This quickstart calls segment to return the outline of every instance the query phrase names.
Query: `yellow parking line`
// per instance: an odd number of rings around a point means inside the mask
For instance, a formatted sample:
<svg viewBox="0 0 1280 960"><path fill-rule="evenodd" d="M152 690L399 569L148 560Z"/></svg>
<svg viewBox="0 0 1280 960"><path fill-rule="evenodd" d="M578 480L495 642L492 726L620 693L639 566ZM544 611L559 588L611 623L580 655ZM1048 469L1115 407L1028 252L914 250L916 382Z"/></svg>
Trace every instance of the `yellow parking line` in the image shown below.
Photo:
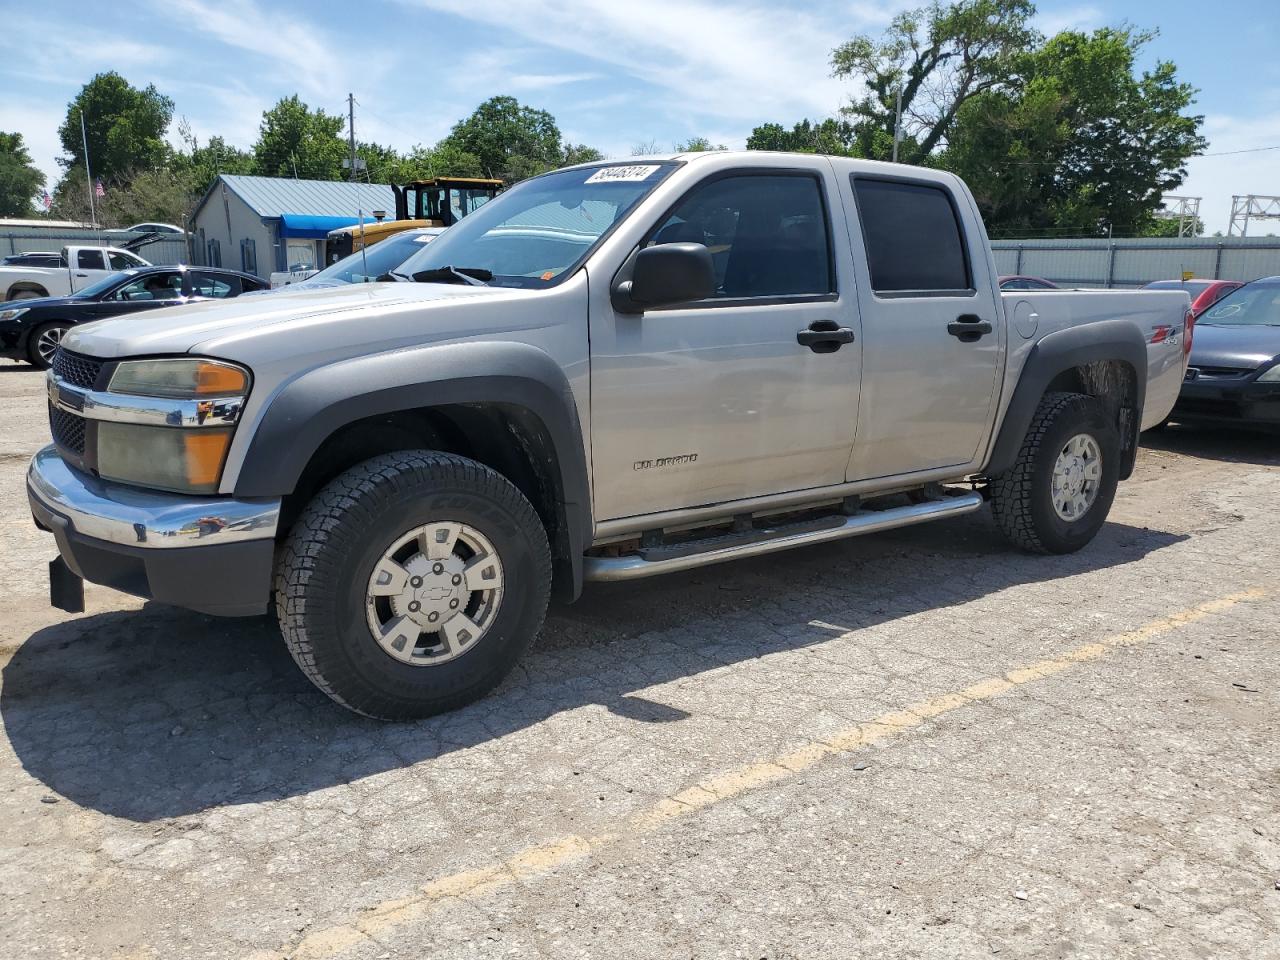
<svg viewBox="0 0 1280 960"><path fill-rule="evenodd" d="M527 878L538 876L608 845L655 830L666 823L744 793L794 776L835 755L846 755L885 740L968 705L992 699L1015 688L1060 674L1077 665L1097 660L1113 650L1146 642L1244 602L1268 595L1266 589L1248 589L1191 607L1135 629L1067 650L1062 654L978 682L962 690L944 694L804 745L781 756L729 770L670 795L626 819L614 829L591 837L571 836L528 847L507 860L439 878L406 897L376 905L351 922L310 933L292 949L256 952L249 960L318 960L329 958L358 943L426 916L441 902L476 897Z"/></svg>

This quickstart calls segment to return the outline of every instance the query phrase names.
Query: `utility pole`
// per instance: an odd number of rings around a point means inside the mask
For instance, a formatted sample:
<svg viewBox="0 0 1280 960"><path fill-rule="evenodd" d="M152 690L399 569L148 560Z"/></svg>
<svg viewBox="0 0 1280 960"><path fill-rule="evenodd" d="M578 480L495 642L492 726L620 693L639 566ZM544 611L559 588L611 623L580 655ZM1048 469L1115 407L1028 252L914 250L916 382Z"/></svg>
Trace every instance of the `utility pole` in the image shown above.
<svg viewBox="0 0 1280 960"><path fill-rule="evenodd" d="M895 123L892 156L892 162L898 162L899 150L899 145L901 137L901 118L902 96L902 86L900 82L897 88L896 95Z"/></svg>
<svg viewBox="0 0 1280 960"><path fill-rule="evenodd" d="M91 220L96 231L97 227L95 201L95 191L90 169L89 153L87 143L87 135L83 111L80 111L80 123L82 130L82 141L84 148L85 163L89 202L91 213Z"/></svg>
<svg viewBox="0 0 1280 960"><path fill-rule="evenodd" d="M356 167L356 145L354 123L354 97L353 93L349 93L348 97L349 111L349 137L350 165L349 180L355 182L357 172Z"/></svg>

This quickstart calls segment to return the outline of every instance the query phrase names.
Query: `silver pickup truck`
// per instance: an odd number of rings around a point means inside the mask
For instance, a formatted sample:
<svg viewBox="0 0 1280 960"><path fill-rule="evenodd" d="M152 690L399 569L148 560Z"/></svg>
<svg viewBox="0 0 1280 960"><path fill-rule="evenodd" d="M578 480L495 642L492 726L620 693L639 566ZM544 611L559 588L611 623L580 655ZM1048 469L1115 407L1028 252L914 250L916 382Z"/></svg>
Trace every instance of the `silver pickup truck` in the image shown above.
<svg viewBox="0 0 1280 960"><path fill-rule="evenodd" d="M27 489L37 525L53 532L61 556L51 564L51 602L65 610L83 610L83 579L215 615L256 615L274 606L286 644L305 674L336 702L375 718L410 718L450 709L483 695L509 670L539 630L550 594L572 601L586 582L637 578L968 513L989 500L997 526L1023 550L1060 553L1083 548L1103 525L1118 485L1133 470L1140 430L1163 421L1177 397L1192 329L1185 293L999 292L991 251L970 191L948 173L864 161L754 152L698 154L571 167L523 182L449 230L382 282L201 305L78 326L65 339L47 379L53 442L32 460Z"/></svg>

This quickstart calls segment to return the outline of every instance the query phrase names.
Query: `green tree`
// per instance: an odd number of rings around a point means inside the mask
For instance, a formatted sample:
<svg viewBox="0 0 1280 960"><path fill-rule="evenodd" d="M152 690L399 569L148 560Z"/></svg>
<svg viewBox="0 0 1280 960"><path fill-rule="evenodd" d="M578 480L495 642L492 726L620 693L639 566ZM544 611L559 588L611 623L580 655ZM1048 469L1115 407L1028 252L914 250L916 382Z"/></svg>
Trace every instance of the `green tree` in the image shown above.
<svg viewBox="0 0 1280 960"><path fill-rule="evenodd" d="M673 152L678 153L709 152L724 151L729 148L723 144L713 144L708 138L701 136L696 136L684 141L679 141L673 144Z"/></svg>
<svg viewBox="0 0 1280 960"><path fill-rule="evenodd" d="M858 155L854 125L846 120L828 118L814 125L806 118L788 130L778 123L768 123L755 127L745 144L749 150L761 150L815 153L842 156Z"/></svg>
<svg viewBox="0 0 1280 960"><path fill-rule="evenodd" d="M1173 63L1162 61L1140 74L1135 69L1139 54L1152 35L1125 28L1061 33L1019 59L1019 84L974 96L960 111L948 147L936 162L962 176L971 185L989 227L996 233L1052 229L1061 232L1143 235L1152 230L1162 195L1175 189L1186 177L1186 162L1206 146L1199 130L1203 117L1188 113L1196 90L1178 79Z"/></svg>
<svg viewBox="0 0 1280 960"><path fill-rule="evenodd" d="M566 142L562 147L561 165L565 166L598 161L604 159L603 155L598 149L582 144L573 144Z"/></svg>
<svg viewBox="0 0 1280 960"><path fill-rule="evenodd" d="M85 162L81 123L83 117L89 151L90 167L94 175L106 183L121 183L128 174L162 166L171 151L164 138L173 114L174 102L151 85L141 89L133 87L117 72L97 74L68 105L66 118L57 131L66 156L59 161L69 173L73 167L84 168Z"/></svg>
<svg viewBox="0 0 1280 960"><path fill-rule="evenodd" d="M497 96L485 101L467 118L458 122L436 148L456 151L453 155L468 154L478 159L483 176L499 178L511 183L556 167L562 163L565 155L560 132L553 116L546 111L522 105L511 96Z"/></svg>
<svg viewBox="0 0 1280 960"><path fill-rule="evenodd" d="M0 133L0 217L26 217L34 213L31 200L46 183L45 175L35 167L23 142L22 133Z"/></svg>
<svg viewBox="0 0 1280 960"><path fill-rule="evenodd" d="M834 76L858 81L866 92L842 111L856 129L856 155L888 160L892 155L898 92L900 88L903 140L898 159L919 164L946 140L958 113L968 100L1011 80L1019 54L1036 43L1038 36L1029 23L1036 10L1030 0L959 0L946 6L936 0L928 6L898 14L879 40L859 34L834 49L831 60Z"/></svg>
<svg viewBox="0 0 1280 960"><path fill-rule="evenodd" d="M323 109L313 110L295 94L279 101L263 114L258 141L253 145L254 171L258 175L326 180L346 179L341 161L349 156L348 144L340 135L346 121L341 115L324 113Z"/></svg>
<svg viewBox="0 0 1280 960"><path fill-rule="evenodd" d="M212 136L202 147L186 120L181 119L178 126L184 149L173 157L170 165L173 171L186 182L188 190L194 200L203 195L221 173L236 174L251 174L254 168L254 159L252 154L228 144L221 136Z"/></svg>

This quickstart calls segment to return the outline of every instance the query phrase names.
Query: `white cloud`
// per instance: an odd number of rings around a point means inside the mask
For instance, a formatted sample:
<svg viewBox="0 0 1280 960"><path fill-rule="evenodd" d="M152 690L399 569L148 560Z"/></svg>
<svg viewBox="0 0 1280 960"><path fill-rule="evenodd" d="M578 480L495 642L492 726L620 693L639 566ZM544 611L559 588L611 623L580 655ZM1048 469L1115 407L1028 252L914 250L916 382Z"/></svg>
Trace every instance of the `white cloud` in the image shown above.
<svg viewBox="0 0 1280 960"><path fill-rule="evenodd" d="M332 110L328 101L338 99L347 77L345 70L358 70L364 84L373 85L392 65L392 58L383 52L375 56L361 56L358 47L353 50L330 41L325 32L298 15L293 4L267 7L252 0L152 0L152 4L166 21L178 20L191 31L203 34L226 46L254 55L258 62L267 66L269 75L278 80L286 80L305 96L323 99L322 105Z"/></svg>
<svg viewBox="0 0 1280 960"><path fill-rule="evenodd" d="M548 47L609 66L613 72L642 82L657 92L664 107L685 117L692 113L752 124L773 118L784 121L832 115L846 97L847 85L830 77L829 49L855 31L879 24L886 9L863 6L851 12L841 4L796 10L755 2L729 7L706 0L650 0L642 9L609 0L405 0L411 4L477 22L501 32L512 32L524 43Z"/></svg>

